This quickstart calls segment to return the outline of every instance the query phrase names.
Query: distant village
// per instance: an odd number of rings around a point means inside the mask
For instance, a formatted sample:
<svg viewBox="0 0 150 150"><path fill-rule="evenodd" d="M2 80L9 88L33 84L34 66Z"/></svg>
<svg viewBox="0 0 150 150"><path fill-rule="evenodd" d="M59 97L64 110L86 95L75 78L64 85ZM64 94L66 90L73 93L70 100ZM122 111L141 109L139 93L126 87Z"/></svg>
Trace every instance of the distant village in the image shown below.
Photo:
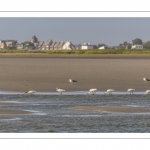
<svg viewBox="0 0 150 150"><path fill-rule="evenodd" d="M38 41L38 38L35 36L33 36L30 40L23 43L19 43L15 40L0 40L0 49L3 50L37 50L78 50L95 49L143 49L143 44L141 43L141 39L136 39L134 40L136 41L131 44L127 42L122 42L124 43L117 45L119 46L108 46L105 44L91 45L93 44L87 43L83 43L83 45L79 44L72 44L71 41L63 42L57 42L50 39L46 41Z"/></svg>

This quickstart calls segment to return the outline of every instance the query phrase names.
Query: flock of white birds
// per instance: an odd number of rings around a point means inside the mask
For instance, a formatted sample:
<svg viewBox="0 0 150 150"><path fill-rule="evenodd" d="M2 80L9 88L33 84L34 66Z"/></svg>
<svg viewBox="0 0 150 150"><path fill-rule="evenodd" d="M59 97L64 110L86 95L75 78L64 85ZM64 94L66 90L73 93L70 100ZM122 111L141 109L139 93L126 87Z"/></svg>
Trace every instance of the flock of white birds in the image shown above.
<svg viewBox="0 0 150 150"><path fill-rule="evenodd" d="M97 92L97 88L93 88L89 90L87 94L92 94L93 95ZM127 90L126 94L134 94L135 89L134 89L131 88ZM103 94L112 94L112 92L116 91L113 89L109 89ZM65 90L63 89L56 88L56 91L60 93L61 96L64 91L65 93ZM33 94L37 91L34 90L30 90L30 91L24 93L31 94L32 95ZM69 79L69 81L72 85L74 82L77 82L77 80L71 79ZM144 78L142 79L146 82L150 81L150 79ZM148 90L143 94L150 94L150 90Z"/></svg>

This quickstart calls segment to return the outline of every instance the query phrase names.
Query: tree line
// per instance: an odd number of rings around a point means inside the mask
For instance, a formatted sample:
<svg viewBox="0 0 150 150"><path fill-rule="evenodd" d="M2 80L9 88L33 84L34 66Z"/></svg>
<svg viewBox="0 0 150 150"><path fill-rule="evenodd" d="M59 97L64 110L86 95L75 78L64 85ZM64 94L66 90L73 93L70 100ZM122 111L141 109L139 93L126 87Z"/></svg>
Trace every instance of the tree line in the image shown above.
<svg viewBox="0 0 150 150"><path fill-rule="evenodd" d="M120 49L131 49L132 45L142 45L144 49L150 49L150 41L148 41L144 43L140 38L135 38L137 39L132 40L132 44L127 42L124 42L118 45L117 48ZM92 48L97 49L102 46L106 46L107 45L103 43L103 44L94 45L94 47ZM112 47L109 47L113 49L113 45Z"/></svg>

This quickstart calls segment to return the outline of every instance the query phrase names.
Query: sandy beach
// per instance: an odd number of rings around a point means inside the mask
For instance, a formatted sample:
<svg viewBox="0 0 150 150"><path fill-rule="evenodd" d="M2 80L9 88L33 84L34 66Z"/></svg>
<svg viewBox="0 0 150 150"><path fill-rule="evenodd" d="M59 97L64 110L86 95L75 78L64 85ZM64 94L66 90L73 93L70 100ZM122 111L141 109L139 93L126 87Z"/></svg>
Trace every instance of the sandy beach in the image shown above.
<svg viewBox="0 0 150 150"><path fill-rule="evenodd" d="M138 91L144 91L150 89L150 83L146 83L143 81L143 77L150 78L150 71L149 67L150 61L150 55L139 55L141 54L133 55L99 55L63 55L55 54L57 55L43 54L0 54L0 71L1 69L0 78L0 90L5 91L9 91L24 92L30 90L35 90L41 92L54 92L56 87L65 89L67 91L86 91L92 88L96 88L100 91L104 91L110 88L114 89L116 91L125 91L129 88L134 88ZM71 85L68 80L70 78L79 81Z"/></svg>

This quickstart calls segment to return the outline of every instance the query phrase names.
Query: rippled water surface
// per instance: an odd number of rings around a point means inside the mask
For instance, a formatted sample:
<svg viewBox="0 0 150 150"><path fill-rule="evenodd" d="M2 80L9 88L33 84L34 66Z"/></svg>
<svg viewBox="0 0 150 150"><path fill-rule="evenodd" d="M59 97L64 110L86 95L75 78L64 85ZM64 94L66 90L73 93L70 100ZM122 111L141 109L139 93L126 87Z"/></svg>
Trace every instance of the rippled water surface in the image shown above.
<svg viewBox="0 0 150 150"><path fill-rule="evenodd" d="M11 102L16 102L11 105L1 104L0 108L4 108L22 110L27 110L33 112L30 114L22 114L0 115L1 119L0 120L0 132L17 133L17 132L26 133L24 132L31 133L33 132L36 133L40 132L45 133L53 132L62 133L86 133L84 132L93 133L131 133L135 132L137 133L150 132L150 113L114 113L98 111L84 110L77 110L69 109L69 107L76 106L108 106L135 107L150 108L150 95L137 94L131 95L118 94L110 95L97 94L95 95L87 95L82 93L74 94L70 94L60 95L53 93L49 94L43 93L37 93L34 95L26 95L22 93L10 93L4 94L3 92L0 96L0 101Z"/></svg>

